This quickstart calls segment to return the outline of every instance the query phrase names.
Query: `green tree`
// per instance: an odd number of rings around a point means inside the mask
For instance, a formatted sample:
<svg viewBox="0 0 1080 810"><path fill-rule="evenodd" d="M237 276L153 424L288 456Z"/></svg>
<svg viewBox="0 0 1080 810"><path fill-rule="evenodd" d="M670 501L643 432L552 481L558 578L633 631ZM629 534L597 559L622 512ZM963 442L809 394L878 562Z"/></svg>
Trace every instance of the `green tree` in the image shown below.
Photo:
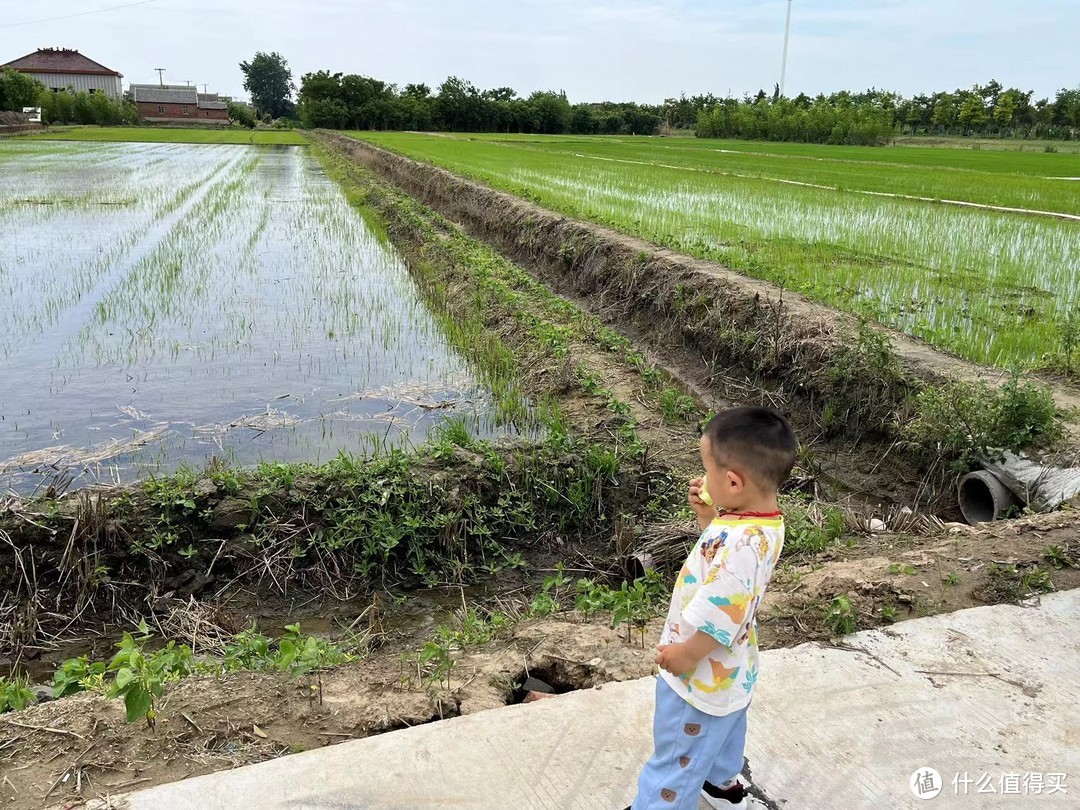
<svg viewBox="0 0 1080 810"><path fill-rule="evenodd" d="M92 124L97 123L95 119L94 109L91 100L91 96L85 92L79 92L74 95L72 106L72 122L79 124Z"/></svg>
<svg viewBox="0 0 1080 810"><path fill-rule="evenodd" d="M240 62L240 68L245 77L243 87L249 93L254 104L260 115L268 115L274 118L291 116L295 108L291 97L295 88L291 72L285 59L276 52L269 53L257 52L250 62Z"/></svg>
<svg viewBox="0 0 1080 810"><path fill-rule="evenodd" d="M24 107L38 106L41 93L45 90L44 86L31 77L6 67L0 74L0 110L8 110L21 112Z"/></svg>
<svg viewBox="0 0 1080 810"><path fill-rule="evenodd" d="M1014 89L1009 89L997 95L991 116L996 126L999 131L1009 128L1012 124L1019 102L1020 92Z"/></svg>
<svg viewBox="0 0 1080 810"><path fill-rule="evenodd" d="M951 94L944 93L938 95L935 100L933 111L932 122L942 132L948 132L955 126L957 113L956 100Z"/></svg>
<svg viewBox="0 0 1080 810"><path fill-rule="evenodd" d="M227 104L229 117L232 122L244 127L251 129L256 128L257 120L253 111L249 105L236 102L230 101Z"/></svg>
<svg viewBox="0 0 1080 810"><path fill-rule="evenodd" d="M477 88L470 82L451 75L440 85L436 99L436 108L441 126L451 131L477 131L483 118L482 109L485 102Z"/></svg>
<svg viewBox="0 0 1080 810"><path fill-rule="evenodd" d="M535 92L529 97L528 102L531 112L535 131L544 134L561 134L569 131L572 113L570 105L564 92L557 93L549 92Z"/></svg>
<svg viewBox="0 0 1080 810"><path fill-rule="evenodd" d="M985 126L989 119L982 96L973 93L967 96L961 105L958 115L958 121L969 132L977 130Z"/></svg>

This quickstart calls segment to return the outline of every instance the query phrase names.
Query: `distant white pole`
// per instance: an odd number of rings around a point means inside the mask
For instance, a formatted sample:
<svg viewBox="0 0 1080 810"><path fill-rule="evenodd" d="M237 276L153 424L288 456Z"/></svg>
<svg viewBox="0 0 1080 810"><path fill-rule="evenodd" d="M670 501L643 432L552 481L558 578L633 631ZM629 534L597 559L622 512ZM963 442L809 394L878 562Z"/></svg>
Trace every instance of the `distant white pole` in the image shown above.
<svg viewBox="0 0 1080 810"><path fill-rule="evenodd" d="M791 25L792 9L792 0L788 0L787 16L785 32L781 73L780 80L780 96L783 97L785 88L787 59Z"/></svg>

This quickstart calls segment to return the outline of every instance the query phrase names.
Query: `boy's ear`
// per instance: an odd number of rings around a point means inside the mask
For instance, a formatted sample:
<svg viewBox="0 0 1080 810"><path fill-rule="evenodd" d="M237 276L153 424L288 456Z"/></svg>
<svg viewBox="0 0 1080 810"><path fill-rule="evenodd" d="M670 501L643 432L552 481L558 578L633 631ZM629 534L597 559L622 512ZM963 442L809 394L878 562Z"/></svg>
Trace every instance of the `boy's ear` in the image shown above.
<svg viewBox="0 0 1080 810"><path fill-rule="evenodd" d="M745 480L741 474L733 470L727 470L728 489L734 494L742 492L745 488Z"/></svg>

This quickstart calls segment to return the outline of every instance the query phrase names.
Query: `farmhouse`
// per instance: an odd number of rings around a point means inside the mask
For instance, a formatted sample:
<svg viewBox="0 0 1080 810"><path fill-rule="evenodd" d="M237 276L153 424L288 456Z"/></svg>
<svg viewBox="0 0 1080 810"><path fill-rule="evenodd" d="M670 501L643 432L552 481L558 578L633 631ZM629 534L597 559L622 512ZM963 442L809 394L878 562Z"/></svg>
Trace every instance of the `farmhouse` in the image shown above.
<svg viewBox="0 0 1080 810"><path fill-rule="evenodd" d="M55 92L71 89L76 92L83 91L92 94L101 93L118 99L122 94L122 74L88 58L75 50L60 48L44 48L0 66L28 75Z"/></svg>
<svg viewBox="0 0 1080 810"><path fill-rule="evenodd" d="M170 122L225 121L229 118L227 104L214 94L199 94L194 87L173 85L131 84L129 90L131 99L137 105L140 118L147 121Z"/></svg>

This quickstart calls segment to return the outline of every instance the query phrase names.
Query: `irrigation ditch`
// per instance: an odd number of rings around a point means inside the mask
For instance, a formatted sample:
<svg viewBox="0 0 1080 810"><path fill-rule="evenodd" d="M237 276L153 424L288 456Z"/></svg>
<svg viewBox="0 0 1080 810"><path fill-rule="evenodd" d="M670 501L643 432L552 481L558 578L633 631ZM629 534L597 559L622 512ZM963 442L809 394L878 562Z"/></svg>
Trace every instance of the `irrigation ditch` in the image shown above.
<svg viewBox="0 0 1080 810"><path fill-rule="evenodd" d="M0 792L16 809L83 800L516 701L530 676L563 691L649 674L665 582L695 536L683 500L701 419L727 403L768 403L791 415L807 447L783 500L790 527L786 556L759 619L765 646L836 640L856 629L1080 585L1080 549L1072 516L1059 512L975 528L953 523L950 498L964 447L926 419L936 392L985 394L992 388L950 388L994 375L759 282L542 209L439 170L338 135L320 134L311 148L351 201L404 257L426 303L494 396L501 418L521 429L519 438L482 441L451 419L423 447L313 465L267 464L246 471L218 464L133 485L9 500L0 505L0 674L27 673L43 684L59 666L75 694L0 715ZM127 664L149 687L150 705L109 698L105 667L127 630ZM1035 408L1016 382L1008 402ZM1017 440L1050 443L1050 429ZM647 566L662 573L630 583Z"/></svg>

